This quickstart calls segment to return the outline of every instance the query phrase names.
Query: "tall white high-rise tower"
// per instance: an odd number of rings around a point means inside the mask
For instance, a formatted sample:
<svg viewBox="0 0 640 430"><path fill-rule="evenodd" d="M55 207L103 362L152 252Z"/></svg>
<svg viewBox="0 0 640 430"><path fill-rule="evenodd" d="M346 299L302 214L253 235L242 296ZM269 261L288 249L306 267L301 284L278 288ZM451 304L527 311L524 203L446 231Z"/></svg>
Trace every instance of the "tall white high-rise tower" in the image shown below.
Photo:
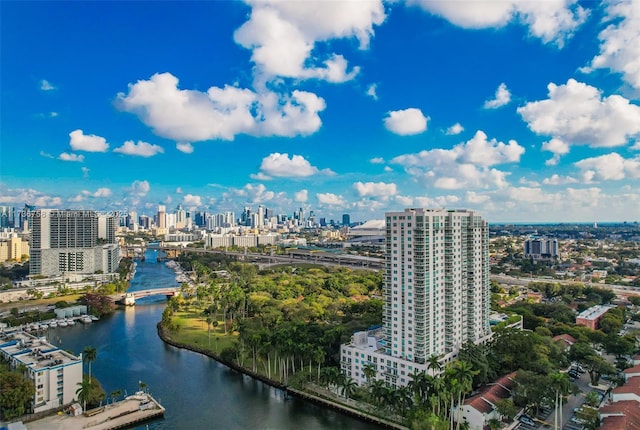
<svg viewBox="0 0 640 430"><path fill-rule="evenodd" d="M489 316L489 280L488 225L476 212L463 210L427 209L407 209L402 212L389 212L385 214L386 236L385 269L383 288L384 299L382 336L376 337L368 333L355 333L351 343L341 347L341 368L358 383L365 382L362 369L368 362L377 366L377 379L385 379L390 385L405 385L409 382L408 374L425 369L429 356L438 356L443 363L456 357L464 342L483 342L490 337Z"/></svg>

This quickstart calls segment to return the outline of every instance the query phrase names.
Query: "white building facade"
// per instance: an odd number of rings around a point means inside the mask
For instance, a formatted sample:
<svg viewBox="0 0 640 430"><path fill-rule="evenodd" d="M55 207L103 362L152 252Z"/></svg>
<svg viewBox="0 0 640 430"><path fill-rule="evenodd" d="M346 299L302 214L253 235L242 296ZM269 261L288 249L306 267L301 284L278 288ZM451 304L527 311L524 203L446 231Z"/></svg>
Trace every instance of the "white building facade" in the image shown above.
<svg viewBox="0 0 640 430"><path fill-rule="evenodd" d="M9 363L13 369L23 364L26 368L28 377L34 381L35 392L32 402L32 412L36 413L57 408L61 406L71 404L77 397L76 392L79 384L82 380L82 356L75 356L49 343L43 338L37 338L25 332L18 331L9 333L0 333L0 353Z"/></svg>
<svg viewBox="0 0 640 430"><path fill-rule="evenodd" d="M112 273L117 270L120 260L119 247L116 242L115 234L117 229L117 220L115 216L99 214L93 211L77 210L60 210L45 209L34 211L30 220L32 237L31 236L29 275L42 275L53 276L69 273L83 273L90 274L98 272L107 273Z"/></svg>
<svg viewBox="0 0 640 430"><path fill-rule="evenodd" d="M462 210L407 209L402 212L388 212L385 216L385 230L386 244L384 285L383 334L374 347L361 348L372 343L368 340L364 342L361 334L355 334L352 343L341 346L341 366L343 371L358 383L364 383L363 365L376 364L377 379L383 379L391 386L407 385L411 373L425 370L430 356L438 356L441 362L447 362L456 357L463 344L469 341L479 343L488 340L491 334L489 323L489 281L488 224L477 212Z"/></svg>

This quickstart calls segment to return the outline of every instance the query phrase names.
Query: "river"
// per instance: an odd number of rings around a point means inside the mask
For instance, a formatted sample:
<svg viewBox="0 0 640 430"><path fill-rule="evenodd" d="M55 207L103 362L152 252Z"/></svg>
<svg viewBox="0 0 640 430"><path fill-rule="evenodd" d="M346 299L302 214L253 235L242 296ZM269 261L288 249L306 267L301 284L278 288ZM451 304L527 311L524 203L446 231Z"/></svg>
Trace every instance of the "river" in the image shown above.
<svg viewBox="0 0 640 430"><path fill-rule="evenodd" d="M193 352L166 345L157 335L156 326L166 305L165 297L150 297L138 300L136 306L120 310L91 324L77 324L72 327L49 329L49 338L51 342L77 354L87 346L96 347L98 357L91 367L92 375L98 378L107 394L119 389L130 395L137 390L139 381L145 382L149 391L167 408L164 419L148 422L149 429L367 429L373 426L296 398L285 399L281 391L234 371L210 358ZM130 291L176 286L175 273L162 263L156 261L154 251L147 251L145 262L138 262L136 274L131 283ZM147 428L147 424L138 428Z"/></svg>

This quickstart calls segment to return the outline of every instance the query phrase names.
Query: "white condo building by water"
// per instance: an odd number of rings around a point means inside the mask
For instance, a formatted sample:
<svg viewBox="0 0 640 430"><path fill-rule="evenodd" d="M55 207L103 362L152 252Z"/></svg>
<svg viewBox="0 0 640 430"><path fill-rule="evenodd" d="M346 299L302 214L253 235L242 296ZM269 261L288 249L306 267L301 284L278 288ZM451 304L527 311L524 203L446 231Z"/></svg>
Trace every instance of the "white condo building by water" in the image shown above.
<svg viewBox="0 0 640 430"><path fill-rule="evenodd" d="M26 370L26 374L34 383L35 392L31 404L33 413L38 413L70 404L76 400L77 396L76 392L83 376L83 364L82 355L76 356L51 344L44 338L36 337L22 331L9 331L5 332L0 330L0 354L9 364L11 368L15 369L23 365Z"/></svg>
<svg viewBox="0 0 640 430"><path fill-rule="evenodd" d="M429 357L438 356L441 362L447 362L455 358L463 344L469 341L479 343L488 340L491 334L489 323L489 283L488 224L477 212L464 210L425 209L406 209L402 212L388 212L385 216L385 256L383 328L373 331L355 333L350 343L341 346L341 367L343 372L360 384L366 383L362 369L368 364L376 367L376 379L384 380L391 386L405 386L410 380L409 375L415 372L426 371Z"/></svg>

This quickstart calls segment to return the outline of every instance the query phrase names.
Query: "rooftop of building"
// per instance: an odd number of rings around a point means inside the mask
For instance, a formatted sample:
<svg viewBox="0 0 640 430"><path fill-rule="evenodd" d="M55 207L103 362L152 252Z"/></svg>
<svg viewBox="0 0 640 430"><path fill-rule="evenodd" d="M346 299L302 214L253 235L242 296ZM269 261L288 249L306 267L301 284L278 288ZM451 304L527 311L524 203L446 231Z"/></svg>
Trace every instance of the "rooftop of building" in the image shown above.
<svg viewBox="0 0 640 430"><path fill-rule="evenodd" d="M36 337L28 333L21 331L14 331L12 332L0 332L0 353L5 356L9 357L26 366L36 372L49 368L62 366L76 362L82 362L81 358L61 349L54 345L49 343L45 338Z"/></svg>
<svg viewBox="0 0 640 430"><path fill-rule="evenodd" d="M635 394L640 397L640 376L638 377L632 377L627 380L624 385L616 387L612 390L612 394Z"/></svg>
<svg viewBox="0 0 640 430"><path fill-rule="evenodd" d="M597 305L592 307L585 310L578 315L577 318L588 320L594 320L600 317L606 313L606 312L615 307L614 305Z"/></svg>
<svg viewBox="0 0 640 430"><path fill-rule="evenodd" d="M601 424L598 430L640 430L640 424L628 416L610 416L603 419Z"/></svg>
<svg viewBox="0 0 640 430"><path fill-rule="evenodd" d="M568 334L563 334L553 337L552 340L556 343L561 342L568 346L570 346L576 343L577 341L574 337Z"/></svg>
<svg viewBox="0 0 640 430"><path fill-rule="evenodd" d="M513 386L516 373L515 371L500 378L494 382L483 387L476 395L471 397L465 401L465 404L472 407L485 415L493 410L496 403L511 396L511 390Z"/></svg>
<svg viewBox="0 0 640 430"><path fill-rule="evenodd" d="M362 351L375 352L384 352L385 348L385 341L383 337L383 331L380 327L373 330L363 331L354 333L349 344L348 345Z"/></svg>
<svg viewBox="0 0 640 430"><path fill-rule="evenodd" d="M628 375L629 374L631 374L640 373L640 364L636 365L635 365L632 367L626 369L625 368L623 372Z"/></svg>

